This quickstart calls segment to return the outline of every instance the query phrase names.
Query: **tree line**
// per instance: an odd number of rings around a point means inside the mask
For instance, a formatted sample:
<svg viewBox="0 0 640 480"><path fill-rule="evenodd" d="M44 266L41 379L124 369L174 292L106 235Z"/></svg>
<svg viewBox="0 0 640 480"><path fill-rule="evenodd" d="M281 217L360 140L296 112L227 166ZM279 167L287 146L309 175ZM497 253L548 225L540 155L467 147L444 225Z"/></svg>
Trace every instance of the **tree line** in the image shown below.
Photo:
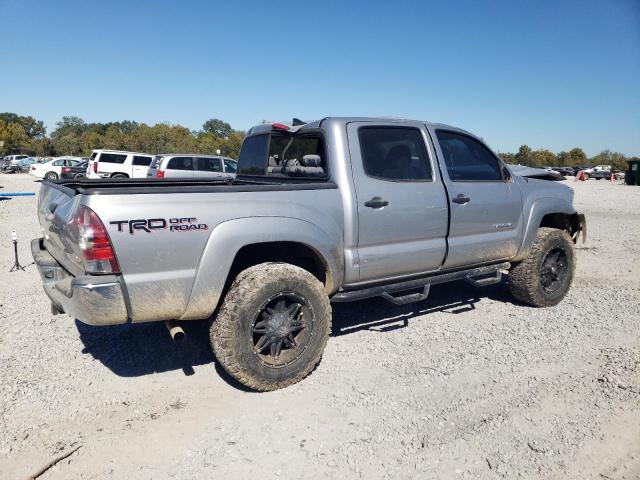
<svg viewBox="0 0 640 480"><path fill-rule="evenodd" d="M621 153L604 150L592 157L588 157L584 151L580 148L574 148L568 151L562 151L557 154L545 149L532 150L528 145L521 145L517 153L501 153L500 155L508 164L520 164L538 168L551 167L583 167L599 165L610 165L615 169L626 170L628 166L627 160L637 160L639 157L628 157Z"/></svg>
<svg viewBox="0 0 640 480"><path fill-rule="evenodd" d="M214 118L206 121L200 130L190 130L184 126L159 123L152 126L128 120L118 122L98 123L88 123L76 116L65 116L56 125L50 135L46 135L44 123L30 116L22 116L11 113L0 113L0 142L5 142L0 149L0 156L19 153L42 157L67 155L80 156L89 156L92 150L98 148L144 152L152 154L165 153L189 153L216 154L219 149L222 155L237 159L245 132L235 130L226 122Z"/></svg>
<svg viewBox="0 0 640 480"><path fill-rule="evenodd" d="M64 116L48 137L43 122L30 116L21 116L14 113L0 113L0 141L5 143L0 149L0 155L20 153L43 157L68 155L88 156L93 149L99 148L145 152L150 154L167 153L191 153L216 154L219 149L222 155L238 158L245 132L234 130L227 122L214 118L206 121L200 130L190 130L184 126L159 123L152 126L128 120L118 122L98 123L88 123L76 116ZM546 149L532 150L528 145L521 145L517 153L499 153L508 164L520 164L534 167L561 166L579 167L606 164L622 170L627 169L627 160L639 158L627 157L620 153L605 150L590 158L579 148L554 153Z"/></svg>

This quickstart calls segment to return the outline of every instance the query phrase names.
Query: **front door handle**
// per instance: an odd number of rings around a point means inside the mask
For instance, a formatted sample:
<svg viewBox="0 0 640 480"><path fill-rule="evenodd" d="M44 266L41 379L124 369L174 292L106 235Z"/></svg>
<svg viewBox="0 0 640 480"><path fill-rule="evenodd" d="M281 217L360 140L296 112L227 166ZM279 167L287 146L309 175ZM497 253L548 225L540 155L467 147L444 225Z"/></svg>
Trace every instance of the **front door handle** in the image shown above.
<svg viewBox="0 0 640 480"><path fill-rule="evenodd" d="M377 197L374 197L370 200L365 202L364 204L366 207L373 208L381 208L388 205L389 203L388 201L384 200L380 197L375 196Z"/></svg>
<svg viewBox="0 0 640 480"><path fill-rule="evenodd" d="M459 204L464 204L470 202L470 198L463 194L459 194L459 195L453 198L452 201L453 202Z"/></svg>

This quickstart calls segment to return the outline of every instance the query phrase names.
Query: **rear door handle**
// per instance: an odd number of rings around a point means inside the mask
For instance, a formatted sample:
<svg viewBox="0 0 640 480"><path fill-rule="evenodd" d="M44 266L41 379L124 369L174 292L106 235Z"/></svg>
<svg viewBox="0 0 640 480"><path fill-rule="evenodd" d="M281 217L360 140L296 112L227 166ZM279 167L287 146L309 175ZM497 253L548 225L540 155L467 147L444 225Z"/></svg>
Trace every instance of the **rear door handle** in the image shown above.
<svg viewBox="0 0 640 480"><path fill-rule="evenodd" d="M364 204L366 207L373 208L381 208L388 205L389 203L388 201L384 200L380 197L375 196L377 197L374 197L370 200L365 202Z"/></svg>
<svg viewBox="0 0 640 480"><path fill-rule="evenodd" d="M460 204L464 204L470 202L470 198L463 194L459 194L459 195L453 198L452 201L454 203Z"/></svg>

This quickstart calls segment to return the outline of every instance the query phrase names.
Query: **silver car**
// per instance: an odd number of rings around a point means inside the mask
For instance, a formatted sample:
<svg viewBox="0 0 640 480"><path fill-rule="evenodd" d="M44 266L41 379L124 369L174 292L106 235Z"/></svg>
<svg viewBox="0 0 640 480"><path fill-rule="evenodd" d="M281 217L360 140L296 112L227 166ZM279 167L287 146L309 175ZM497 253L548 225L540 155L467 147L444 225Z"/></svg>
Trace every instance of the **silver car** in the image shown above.
<svg viewBox="0 0 640 480"><path fill-rule="evenodd" d="M226 157L208 155L186 154L172 154L170 155L161 155L155 157L149 169L147 176L149 178L224 178L235 179L237 170L237 161Z"/></svg>

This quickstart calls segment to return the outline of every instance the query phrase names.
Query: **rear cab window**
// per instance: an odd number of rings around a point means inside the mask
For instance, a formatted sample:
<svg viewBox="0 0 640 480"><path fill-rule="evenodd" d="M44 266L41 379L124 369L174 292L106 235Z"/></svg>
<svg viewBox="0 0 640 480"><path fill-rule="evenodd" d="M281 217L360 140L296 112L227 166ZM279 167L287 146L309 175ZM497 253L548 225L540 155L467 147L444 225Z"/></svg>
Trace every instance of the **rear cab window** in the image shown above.
<svg viewBox="0 0 640 480"><path fill-rule="evenodd" d="M324 138L319 133L309 132L302 132L291 134L274 132L265 134L261 134L246 138L242 146L238 163L238 175L254 175L285 178L303 178L326 179L328 171Z"/></svg>

